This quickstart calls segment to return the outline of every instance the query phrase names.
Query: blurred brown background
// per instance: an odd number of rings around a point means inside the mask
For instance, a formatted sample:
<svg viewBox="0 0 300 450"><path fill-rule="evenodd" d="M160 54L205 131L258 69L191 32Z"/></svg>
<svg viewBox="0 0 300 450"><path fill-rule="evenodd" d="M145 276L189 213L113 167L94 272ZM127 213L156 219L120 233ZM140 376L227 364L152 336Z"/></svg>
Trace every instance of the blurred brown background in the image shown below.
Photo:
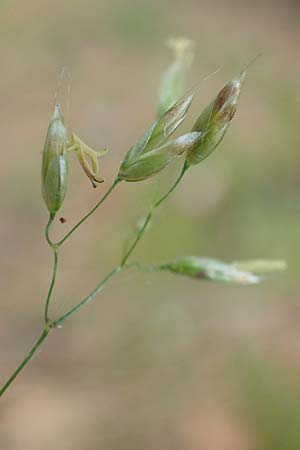
<svg viewBox="0 0 300 450"><path fill-rule="evenodd" d="M287 258L289 272L257 287L244 288L207 284L165 274L145 275L132 270L117 277L94 302L51 335L37 356L0 401L0 450L134 450L147 449L180 450L300 450L300 372L299 233L300 226L299 177L300 158L299 147L299 2L161 1L100 0L63 2L55 0L0 1L1 62L0 94L1 152L0 179L1 196L0 251L1 282L0 331L0 378L3 383L41 332L44 299L47 291L52 261L42 233L48 216L40 194L40 155L51 112L55 87L61 67L67 66L73 78L68 124L87 142L96 147L108 146L111 152L101 162L107 185L116 173L123 154L154 118L158 79L171 60L164 43L169 36L185 35L196 41L196 59L188 81L191 86L220 67L217 75L200 85L186 128L218 90L258 52L264 54L250 70L235 120L221 147L204 163L194 168L155 217L151 228L141 243L135 257L148 264L183 255L202 255L228 260L262 257ZM123 244L150 203L155 189L165 189L181 167L175 164L159 177L143 183L121 185L93 218L64 246L51 316L56 316L78 301L117 263ZM106 187L102 185L94 191L72 157L69 189L62 214L69 222L55 225L54 235L60 236L94 204Z"/></svg>

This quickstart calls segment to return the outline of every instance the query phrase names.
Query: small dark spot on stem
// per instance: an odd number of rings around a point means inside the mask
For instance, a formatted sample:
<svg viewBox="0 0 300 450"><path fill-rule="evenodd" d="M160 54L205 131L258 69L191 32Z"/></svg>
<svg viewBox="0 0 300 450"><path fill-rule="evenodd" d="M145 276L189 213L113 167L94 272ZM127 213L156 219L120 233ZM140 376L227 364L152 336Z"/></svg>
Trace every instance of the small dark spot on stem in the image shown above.
<svg viewBox="0 0 300 450"><path fill-rule="evenodd" d="M196 278L201 279L206 279L207 277L205 272L203 271L201 271L196 274Z"/></svg>

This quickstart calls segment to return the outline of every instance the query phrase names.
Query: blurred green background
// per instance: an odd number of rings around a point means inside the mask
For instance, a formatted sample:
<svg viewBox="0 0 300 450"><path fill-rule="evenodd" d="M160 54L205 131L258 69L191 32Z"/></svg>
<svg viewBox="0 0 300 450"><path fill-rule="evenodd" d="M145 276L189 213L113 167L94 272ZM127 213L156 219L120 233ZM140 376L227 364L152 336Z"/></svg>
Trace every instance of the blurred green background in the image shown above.
<svg viewBox="0 0 300 450"><path fill-rule="evenodd" d="M52 261L42 233L48 216L40 194L41 153L61 67L67 66L73 78L68 126L93 147L109 146L110 154L101 161L106 184L93 191L74 158L71 164L70 185L62 213L68 223L55 225L54 236L61 236L94 204L115 174L125 152L153 120L160 75L171 61L165 42L169 37L184 35L196 41L196 58L188 80L190 87L220 67L218 74L201 84L184 129L188 129L207 102L258 52L264 54L250 70L235 120L220 148L204 163L193 168L167 203L158 211L135 256L148 264L183 255L203 255L227 260L271 257L287 259L289 272L258 287L242 288L208 284L166 274L145 275L131 270L114 279L100 297L54 333L0 402L0 448L4 450L135 450L146 449L181 450L300 450L300 383L299 228L300 224L299 183L300 158L298 121L300 100L299 25L299 3L290 1L215 1L101 0L95 1L1 0L0 31L1 76L0 83L1 162L0 166L1 210L0 235L1 249L0 378L3 382L25 354L41 331L44 299L47 291ZM165 189L181 168L176 163L159 177L142 183L121 185L99 211L65 244L51 312L54 317L76 303L117 263L124 240L128 239L157 189Z"/></svg>

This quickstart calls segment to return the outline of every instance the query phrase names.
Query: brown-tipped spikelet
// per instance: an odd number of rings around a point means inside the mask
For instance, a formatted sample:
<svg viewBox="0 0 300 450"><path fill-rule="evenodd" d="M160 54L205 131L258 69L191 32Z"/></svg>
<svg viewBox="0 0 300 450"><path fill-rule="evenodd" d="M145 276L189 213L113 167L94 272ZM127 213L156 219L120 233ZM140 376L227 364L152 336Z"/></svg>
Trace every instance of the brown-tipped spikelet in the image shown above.
<svg viewBox="0 0 300 450"><path fill-rule="evenodd" d="M194 146L196 141L200 138L200 133L196 131L182 136L170 142L166 142L185 118L192 101L194 95L188 95L181 100L172 107L150 126L138 141L127 153L121 165L119 173L119 178L128 181L138 181L146 179L157 173L173 161L175 158Z"/></svg>
<svg viewBox="0 0 300 450"><path fill-rule="evenodd" d="M246 70L243 70L240 74L227 84L219 93L213 102L210 103L204 110L196 122L192 131L198 131L202 132L202 136L197 145L187 153L186 161L188 165L192 165L197 164L207 158L221 142L237 109L237 105L241 90L246 74Z"/></svg>
<svg viewBox="0 0 300 450"><path fill-rule="evenodd" d="M42 192L44 200L51 215L54 215L60 208L63 202L67 188L68 163L67 154L67 134L60 105L56 104L54 107L52 118L49 126L43 151L42 172Z"/></svg>

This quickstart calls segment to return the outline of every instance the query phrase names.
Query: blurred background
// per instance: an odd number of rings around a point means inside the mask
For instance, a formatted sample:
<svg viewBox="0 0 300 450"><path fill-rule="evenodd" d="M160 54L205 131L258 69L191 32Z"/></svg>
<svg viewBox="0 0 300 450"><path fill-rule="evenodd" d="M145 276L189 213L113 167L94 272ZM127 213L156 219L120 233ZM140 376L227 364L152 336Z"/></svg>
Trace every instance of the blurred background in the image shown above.
<svg viewBox="0 0 300 450"><path fill-rule="evenodd" d="M68 222L55 224L52 236L61 237L100 197L117 172L122 156L152 121L156 110L157 88L162 71L172 62L165 41L170 37L185 35L196 42L196 57L189 78L189 88L219 68L219 73L200 85L189 116L182 130L188 129L207 102L258 52L263 55L251 69L240 100L238 113L222 145L208 160L192 169L170 199L157 212L134 257L147 265L183 255L199 255L228 260L273 257L288 260L289 271L256 287L233 287L190 280L165 273L145 275L131 269L113 280L101 295L52 335L35 358L0 401L0 447L4 450L123 450L158 449L169 450L300 450L300 373L299 230L300 224L299 179L299 3L295 1L215 1L101 0L63 2L56 0L0 1L0 39L1 69L0 88L1 158L0 171L1 207L0 240L1 293L0 320L0 380L2 384L32 345L41 331L43 308L53 261L43 234L48 215L40 193L41 154L59 74L64 65L72 73L72 85L67 123L84 141L97 148L108 146L111 152L100 162L106 183L93 190L74 157L71 162L69 190L61 214ZM87 294L119 260L122 248L150 204L154 193L166 189L179 172L181 161L150 181L121 185L97 213L64 246L50 315L57 317Z"/></svg>

